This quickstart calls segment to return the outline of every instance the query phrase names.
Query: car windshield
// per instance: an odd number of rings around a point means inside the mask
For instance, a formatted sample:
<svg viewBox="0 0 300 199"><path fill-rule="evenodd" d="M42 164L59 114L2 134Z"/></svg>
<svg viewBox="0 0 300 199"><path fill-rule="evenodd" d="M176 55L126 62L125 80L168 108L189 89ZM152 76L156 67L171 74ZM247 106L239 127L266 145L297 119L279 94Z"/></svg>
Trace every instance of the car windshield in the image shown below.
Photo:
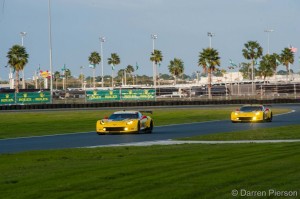
<svg viewBox="0 0 300 199"><path fill-rule="evenodd" d="M136 119L138 118L138 114L130 113L126 114L128 113L123 113L125 114L112 114L109 118L109 119L114 120L130 119Z"/></svg>
<svg viewBox="0 0 300 199"><path fill-rule="evenodd" d="M243 106L245 107L241 107L240 111L245 112L261 111L262 111L262 106Z"/></svg>

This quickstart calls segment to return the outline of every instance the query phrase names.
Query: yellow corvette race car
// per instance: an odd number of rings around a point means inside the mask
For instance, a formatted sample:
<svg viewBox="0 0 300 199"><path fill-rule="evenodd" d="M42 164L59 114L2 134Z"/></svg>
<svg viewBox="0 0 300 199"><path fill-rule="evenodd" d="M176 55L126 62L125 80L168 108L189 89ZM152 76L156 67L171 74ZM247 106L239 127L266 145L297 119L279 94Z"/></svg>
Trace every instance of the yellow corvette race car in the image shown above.
<svg viewBox="0 0 300 199"><path fill-rule="evenodd" d="M100 135L112 133L139 133L143 131L146 133L152 133L153 127L153 119L150 117L142 114L141 112L137 111L124 111L126 110L122 111L115 112L107 118L103 119L97 121L96 126L96 132ZM152 113L152 111L143 111L145 112Z"/></svg>
<svg viewBox="0 0 300 199"><path fill-rule="evenodd" d="M240 122L264 122L262 121L272 122L273 116L272 110L270 108L263 105L245 105L235 111L231 112L231 120L233 123Z"/></svg>

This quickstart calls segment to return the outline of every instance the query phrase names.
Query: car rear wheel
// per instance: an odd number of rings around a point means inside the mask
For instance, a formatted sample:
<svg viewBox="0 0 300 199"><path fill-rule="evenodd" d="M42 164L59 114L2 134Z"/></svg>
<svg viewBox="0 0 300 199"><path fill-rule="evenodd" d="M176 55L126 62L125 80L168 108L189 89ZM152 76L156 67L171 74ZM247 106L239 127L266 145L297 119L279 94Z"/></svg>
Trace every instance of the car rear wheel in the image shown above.
<svg viewBox="0 0 300 199"><path fill-rule="evenodd" d="M273 116L271 112L270 118L267 119L268 122L272 122L272 121Z"/></svg>
<svg viewBox="0 0 300 199"><path fill-rule="evenodd" d="M153 121L151 120L149 128L147 128L146 133L150 133L148 134L152 133L153 129Z"/></svg>
<svg viewBox="0 0 300 199"><path fill-rule="evenodd" d="M137 129L136 133L139 133L140 131L140 120L137 125Z"/></svg>

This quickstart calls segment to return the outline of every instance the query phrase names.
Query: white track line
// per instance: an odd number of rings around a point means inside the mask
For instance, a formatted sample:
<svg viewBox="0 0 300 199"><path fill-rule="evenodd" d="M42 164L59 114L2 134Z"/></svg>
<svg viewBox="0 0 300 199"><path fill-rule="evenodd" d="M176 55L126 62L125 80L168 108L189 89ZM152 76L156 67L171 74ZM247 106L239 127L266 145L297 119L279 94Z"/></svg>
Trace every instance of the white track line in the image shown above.
<svg viewBox="0 0 300 199"><path fill-rule="evenodd" d="M144 146L163 145L169 145L188 144L236 144L255 143L289 143L300 142L300 139L297 139L293 140L247 140L227 141L177 141L171 140L151 141L142 142L128 143L121 144L101 145L97 146L81 147L82 148L89 148L108 147L115 147L134 146Z"/></svg>

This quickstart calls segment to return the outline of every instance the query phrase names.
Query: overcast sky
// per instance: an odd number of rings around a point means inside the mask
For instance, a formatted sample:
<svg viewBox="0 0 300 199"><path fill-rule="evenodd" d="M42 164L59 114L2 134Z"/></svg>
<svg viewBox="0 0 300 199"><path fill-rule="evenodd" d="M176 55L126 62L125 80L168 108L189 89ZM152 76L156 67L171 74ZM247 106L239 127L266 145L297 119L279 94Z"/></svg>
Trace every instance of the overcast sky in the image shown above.
<svg viewBox="0 0 300 199"><path fill-rule="evenodd" d="M267 34L263 30L270 29L274 30L270 35L270 52L280 53L286 47L291 45L300 49L300 0L295 0L51 0L52 17L53 71L60 71L64 64L72 71L72 75L76 76L80 75L80 66L85 66L84 72L86 76L92 76L92 71L88 66L88 57L92 51L100 51L99 36L105 36L106 40L103 46L104 74L111 74L111 68L106 62L111 53L117 53L120 57L122 63L115 68L118 70L129 65L135 66L137 61L139 68L137 73L152 76L152 64L149 60L152 49L151 34L155 33L159 36L155 41L155 48L161 50L164 57L159 72L168 73L168 66L171 59L178 58L183 60L185 68L185 74L189 75L198 70L203 71L197 64L200 50L209 46L209 39L206 32L212 32L216 34L212 39L212 47L219 51L221 59L221 68L228 69L230 58L236 63L246 62L242 55L242 50L246 42L251 40L259 42L264 50L265 55L267 51ZM8 79L7 60L6 56L9 48L16 44L21 44L20 32L28 32L23 42L30 57L25 69L26 78L31 78L40 64L41 70L49 70L49 45L48 0L1 0L0 25L0 79ZM299 50L295 55L295 62L291 68L295 71L299 71ZM98 64L96 74L101 75L101 68ZM280 69L284 69L281 65Z"/></svg>

